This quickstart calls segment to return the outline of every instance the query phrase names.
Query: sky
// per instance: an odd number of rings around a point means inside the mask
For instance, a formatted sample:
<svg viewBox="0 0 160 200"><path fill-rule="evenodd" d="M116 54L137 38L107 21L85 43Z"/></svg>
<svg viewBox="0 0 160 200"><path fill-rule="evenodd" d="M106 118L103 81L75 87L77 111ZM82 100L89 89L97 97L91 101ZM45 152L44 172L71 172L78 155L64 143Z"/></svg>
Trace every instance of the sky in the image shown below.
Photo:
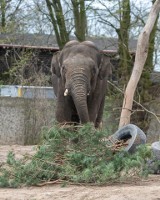
<svg viewBox="0 0 160 200"><path fill-rule="evenodd" d="M139 6L147 4L147 6L151 6L152 4L152 0L130 0L131 3L135 3L138 7ZM108 1L104 1L105 6L106 5L110 5L108 4L112 5L112 2L109 3ZM100 8L102 5L99 3L93 3Z"/></svg>

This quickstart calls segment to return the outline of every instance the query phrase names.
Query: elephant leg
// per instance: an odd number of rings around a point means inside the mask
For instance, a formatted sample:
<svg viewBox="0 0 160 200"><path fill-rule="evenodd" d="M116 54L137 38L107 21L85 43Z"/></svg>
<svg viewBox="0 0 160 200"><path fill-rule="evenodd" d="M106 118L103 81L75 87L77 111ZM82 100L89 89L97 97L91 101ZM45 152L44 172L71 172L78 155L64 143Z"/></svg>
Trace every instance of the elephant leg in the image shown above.
<svg viewBox="0 0 160 200"><path fill-rule="evenodd" d="M75 106L73 102L72 103L72 107L71 105L72 108L71 121L76 124L81 122L80 121L80 120Z"/></svg>
<svg viewBox="0 0 160 200"><path fill-rule="evenodd" d="M98 115L101 102L99 98L100 97L97 97L96 95L91 97L90 98L88 102L88 108L89 114L90 122L94 123L95 127L96 125L96 120Z"/></svg>
<svg viewBox="0 0 160 200"><path fill-rule="evenodd" d="M59 99L57 101L56 118L58 122L63 123L80 123L80 120L74 104L72 99L69 95L69 97L64 97L64 94L60 95L59 94Z"/></svg>
<svg viewBox="0 0 160 200"><path fill-rule="evenodd" d="M91 121L94 125L95 123L95 122L97 114L97 104L96 106L95 101L93 97L90 99L89 97L88 104L88 108L90 123Z"/></svg>
<svg viewBox="0 0 160 200"><path fill-rule="evenodd" d="M74 113L76 114L73 113L71 117L71 121L76 124L79 124L80 122L80 120L78 114Z"/></svg>
<svg viewBox="0 0 160 200"><path fill-rule="evenodd" d="M54 74L52 74L51 81L52 79L52 84L55 96L57 97L58 95L58 77Z"/></svg>
<svg viewBox="0 0 160 200"><path fill-rule="evenodd" d="M105 100L105 94L99 94L99 92L101 90L97 90L98 92L95 92L93 96L91 96L88 102L88 107L90 119L90 121L94 123L95 127L98 127L99 125L102 121L103 111Z"/></svg>
<svg viewBox="0 0 160 200"><path fill-rule="evenodd" d="M102 120L104 107L105 101L105 96L104 96L101 102L97 116L95 123L95 127L98 128L102 126Z"/></svg>
<svg viewBox="0 0 160 200"><path fill-rule="evenodd" d="M67 122L73 122L73 118L72 109L70 106L70 104L67 99L63 98L63 99L62 101L62 97L59 101L57 100L56 116L56 120L60 123Z"/></svg>
<svg viewBox="0 0 160 200"><path fill-rule="evenodd" d="M56 110L55 115L57 122L61 123L66 121L65 116L65 104L64 97L59 94L58 95L56 106Z"/></svg>
<svg viewBox="0 0 160 200"><path fill-rule="evenodd" d="M68 122L75 123L75 124L80 122L80 120L75 106L73 100L71 96L67 96L66 98L65 96L65 106L66 104L65 109L65 113L66 121Z"/></svg>
<svg viewBox="0 0 160 200"><path fill-rule="evenodd" d="M59 82L58 89L58 94L56 106L56 114L55 112L57 122L61 123L70 122L71 120L71 110L68 97L65 97L64 94L64 87L63 89L62 84L63 83Z"/></svg>

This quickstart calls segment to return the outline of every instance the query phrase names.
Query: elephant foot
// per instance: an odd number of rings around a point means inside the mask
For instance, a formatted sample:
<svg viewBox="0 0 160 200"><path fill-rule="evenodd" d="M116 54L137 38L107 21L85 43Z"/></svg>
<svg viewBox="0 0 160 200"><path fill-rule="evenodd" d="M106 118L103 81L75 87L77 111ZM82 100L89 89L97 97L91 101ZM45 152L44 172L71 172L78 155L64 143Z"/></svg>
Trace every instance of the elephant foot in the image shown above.
<svg viewBox="0 0 160 200"><path fill-rule="evenodd" d="M95 124L95 128L101 130L102 130L103 124L102 120L101 122L96 122Z"/></svg>

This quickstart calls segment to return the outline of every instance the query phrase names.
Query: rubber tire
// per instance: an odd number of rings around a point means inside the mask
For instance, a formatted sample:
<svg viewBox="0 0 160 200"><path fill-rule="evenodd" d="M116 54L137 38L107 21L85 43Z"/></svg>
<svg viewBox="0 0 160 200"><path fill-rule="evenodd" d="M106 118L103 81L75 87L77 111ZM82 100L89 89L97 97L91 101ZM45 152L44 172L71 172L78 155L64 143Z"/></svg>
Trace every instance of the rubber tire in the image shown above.
<svg viewBox="0 0 160 200"><path fill-rule="evenodd" d="M153 153L153 154L155 157L155 159L160 160L160 141L157 141L151 144L151 149Z"/></svg>
<svg viewBox="0 0 160 200"><path fill-rule="evenodd" d="M146 142L146 136L145 134L140 128L133 124L127 124L129 125L124 126L117 131L112 135L112 139L116 142L118 140L126 139L128 140L128 144L123 150L128 152L130 153L134 153L138 145L139 146L141 144L145 144Z"/></svg>

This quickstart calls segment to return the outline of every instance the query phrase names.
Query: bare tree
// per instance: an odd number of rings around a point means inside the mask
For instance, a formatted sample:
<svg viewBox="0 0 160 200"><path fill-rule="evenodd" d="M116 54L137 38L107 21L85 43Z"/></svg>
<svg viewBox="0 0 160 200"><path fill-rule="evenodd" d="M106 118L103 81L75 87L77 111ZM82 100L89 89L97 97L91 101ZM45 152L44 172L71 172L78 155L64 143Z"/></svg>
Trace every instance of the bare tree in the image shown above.
<svg viewBox="0 0 160 200"><path fill-rule="evenodd" d="M74 19L75 27L75 34L77 38L79 41L83 41L85 40L85 36L87 27L87 21L86 16L85 1L83 0L71 0L73 8Z"/></svg>
<svg viewBox="0 0 160 200"><path fill-rule="evenodd" d="M63 13L62 6L60 0L46 0L47 7L49 12L49 14L52 24L54 28L55 33L57 40L57 42L60 48L62 48L65 44L68 40L69 42L69 33L68 33L66 28L64 15Z"/></svg>
<svg viewBox="0 0 160 200"><path fill-rule="evenodd" d="M130 123L130 119L132 111L133 99L136 88L142 72L144 66L147 58L148 53L148 49L149 39L151 32L152 31L158 15L160 10L160 0L156 0L152 7L147 21L146 24L141 33L139 36L137 46L135 61L134 67L129 81L124 95L123 105L120 119L119 126L120 127Z"/></svg>
<svg viewBox="0 0 160 200"><path fill-rule="evenodd" d="M16 21L16 16L20 11L20 7L22 3L22 0L16 0L18 1L10 0L1 0L0 3L0 32L2 33L11 32L13 31L11 27L12 27L14 23L19 23L17 22Z"/></svg>
<svg viewBox="0 0 160 200"><path fill-rule="evenodd" d="M59 45L60 48L63 48L64 44L69 41L69 36L73 29L76 31L74 31L75 35L79 41L84 41L85 39L86 32L87 28L87 24L86 9L85 0L73 0L69 1L53 0L45 0L47 6L48 12L48 14L46 13L47 16L50 20L53 26L58 45ZM69 21L66 17L69 12L70 14L70 18L72 18L72 22L73 26L68 29L67 22L68 21ZM68 9L65 13L64 10L64 5L68 5ZM38 9L41 10L42 12L42 9Z"/></svg>
<svg viewBox="0 0 160 200"><path fill-rule="evenodd" d="M121 2L119 2L120 16L120 28L118 29L116 29L116 31L118 35L118 52L120 57L119 66L119 74L118 72L120 79L121 77L122 83L126 83L128 81L128 77L131 71L131 57L129 51L129 33L131 24L130 13L131 13L130 6L130 0L124 0Z"/></svg>
<svg viewBox="0 0 160 200"><path fill-rule="evenodd" d="M109 25L115 31L118 37L118 53L120 58L119 59L118 76L121 84L125 84L128 81L130 72L131 70L131 57L129 51L129 36L131 24L131 17L130 0L120 0L115 2L112 2L113 6L112 7L107 5L101 0L99 0L99 3L106 9L104 9L107 14L103 15L102 16L101 11L98 13L99 19L100 22L104 24L108 27Z"/></svg>
<svg viewBox="0 0 160 200"><path fill-rule="evenodd" d="M98 0L99 2L104 8L103 10L98 10L97 12L100 22L106 25L106 29L110 26L114 32L118 35L118 44L119 64L115 73L121 87L126 87L130 75L132 70L133 63L133 59L129 52L129 39L133 38L137 39L137 35L142 28L145 24L149 10L152 4L156 0L153 0L147 3L143 2L144 3L137 6L135 2L131 2L128 0L120 0L116 1L110 0L112 6L109 6L106 2L102 0ZM148 55L146 60L144 69L136 91L136 97L140 98L142 103L150 100L152 95L149 95L149 90L151 86L151 82L150 75L154 68L154 62L155 44L154 46L156 36L158 17L150 36L148 48Z"/></svg>
<svg viewBox="0 0 160 200"><path fill-rule="evenodd" d="M147 58L145 64L139 84L139 91L138 91L142 98L141 99L142 101L146 101L150 99L151 98L149 94L149 88L150 88L152 83L151 82L150 75L151 73L154 69L154 60L155 46L155 42L157 29L157 25L159 16L159 13L158 15L154 25L149 37L148 52ZM151 1L154 3L155 1L156 0Z"/></svg>

